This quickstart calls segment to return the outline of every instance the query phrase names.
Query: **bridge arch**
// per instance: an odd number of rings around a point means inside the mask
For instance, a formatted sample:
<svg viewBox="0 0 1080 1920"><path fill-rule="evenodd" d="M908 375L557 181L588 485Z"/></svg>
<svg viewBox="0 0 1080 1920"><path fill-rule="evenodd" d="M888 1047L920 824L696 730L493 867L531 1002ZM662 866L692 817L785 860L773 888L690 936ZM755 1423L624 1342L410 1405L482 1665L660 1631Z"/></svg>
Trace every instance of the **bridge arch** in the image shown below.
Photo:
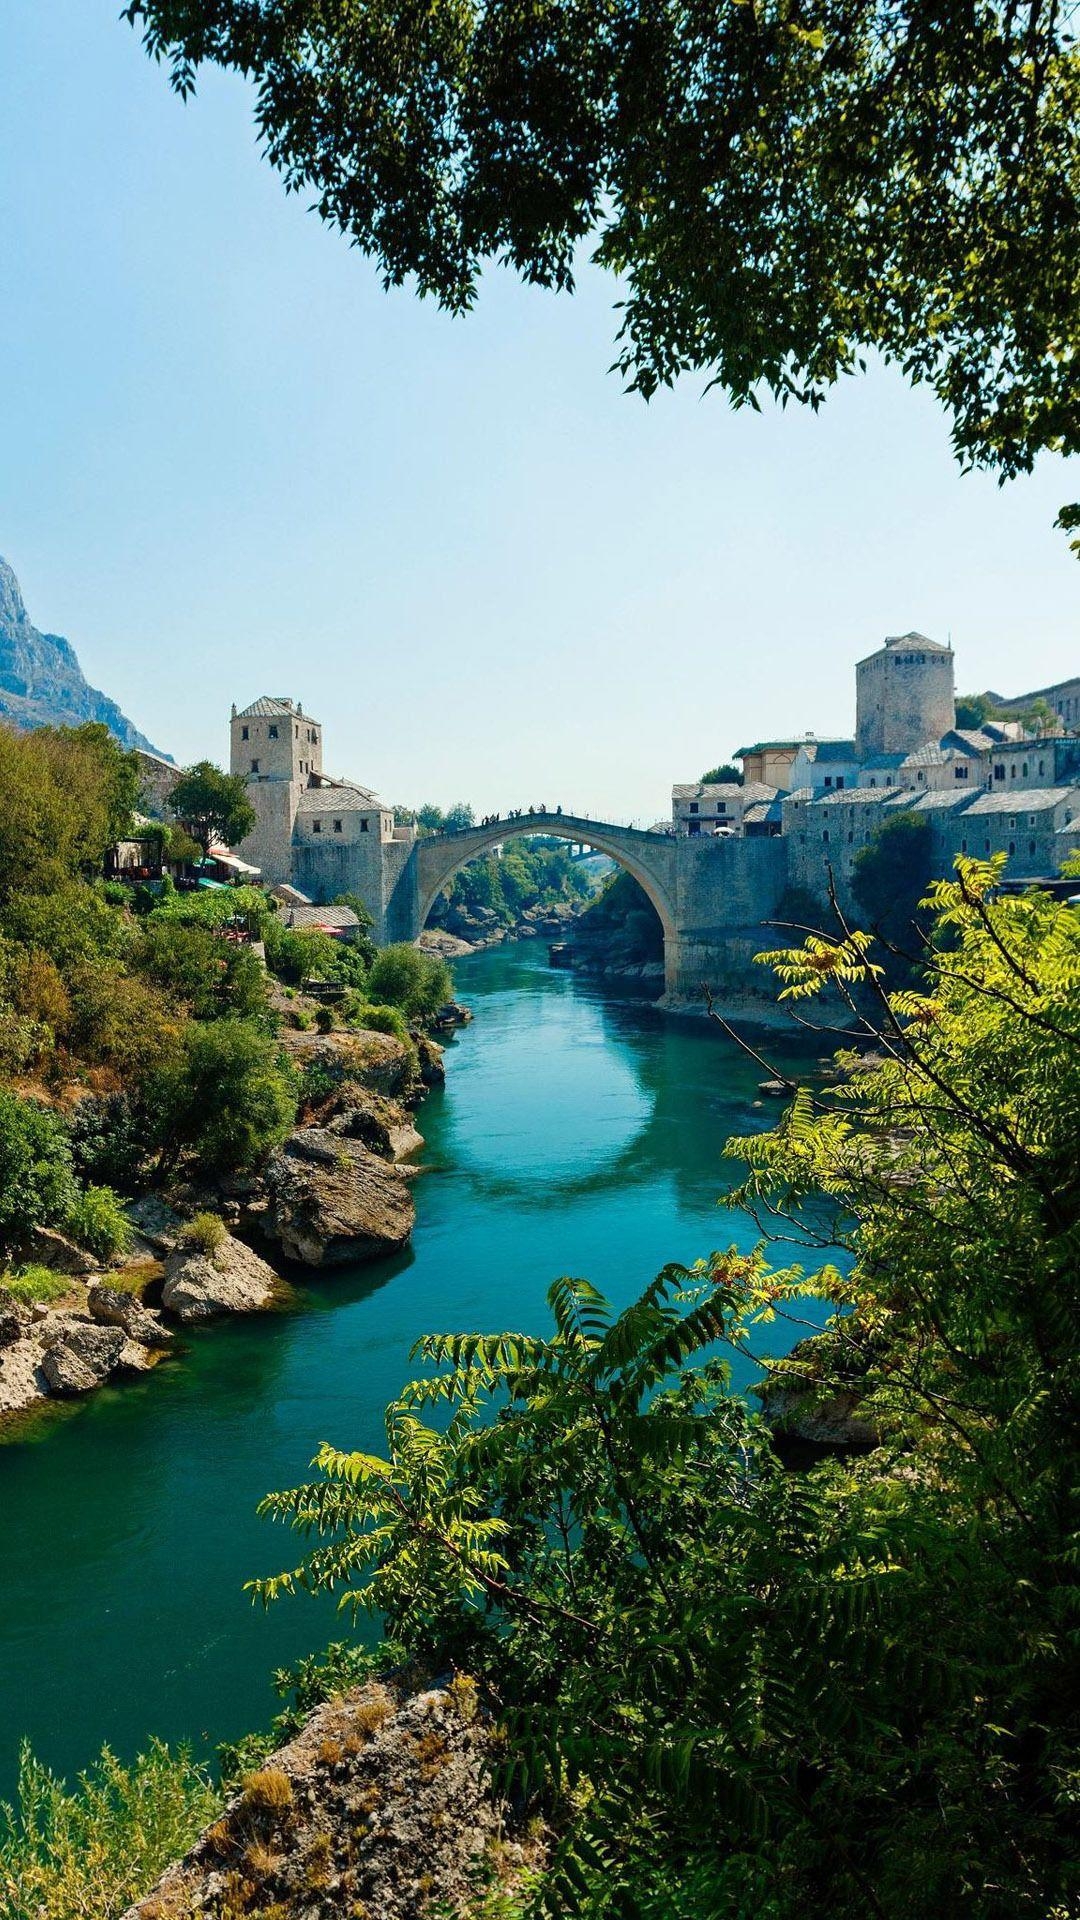
<svg viewBox="0 0 1080 1920"><path fill-rule="evenodd" d="M677 948L677 917L675 891L676 841L667 834L597 822L566 814L529 814L455 832L426 836L416 841L416 923L413 937L419 936L437 897L461 867L510 838L544 835L590 846L594 851L607 855L636 880L658 913L664 936L666 975L670 983L674 973Z"/></svg>

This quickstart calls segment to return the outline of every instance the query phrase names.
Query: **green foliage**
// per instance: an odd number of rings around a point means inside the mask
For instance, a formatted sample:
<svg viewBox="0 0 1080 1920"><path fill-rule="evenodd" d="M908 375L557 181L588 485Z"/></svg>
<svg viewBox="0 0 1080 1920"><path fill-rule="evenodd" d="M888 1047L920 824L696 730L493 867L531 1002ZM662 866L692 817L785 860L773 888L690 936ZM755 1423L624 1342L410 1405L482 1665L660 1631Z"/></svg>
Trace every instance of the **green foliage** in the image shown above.
<svg viewBox="0 0 1080 1920"><path fill-rule="evenodd" d="M886 992L868 935L772 955L788 993L839 992L845 1017L876 1050L876 1065L845 1055L845 1076L818 1098L802 1089L773 1130L728 1143L747 1171L730 1204L760 1213L763 1245L667 1270L620 1314L583 1280L560 1279L549 1292L554 1333L432 1335L418 1344L424 1371L387 1410L385 1458L321 1447L313 1483L269 1498L262 1509L315 1541L298 1567L253 1585L265 1602L290 1591L335 1592L346 1611L372 1610L419 1660L458 1664L484 1682L507 1735L501 1784L541 1800L560 1840L535 1904L551 1917L861 1920L972 1912L987 1920L1070 1913L1075 1886L1072 1828L1080 1693L1074 1684L1080 1518L1076 1492L1080 1095L1080 921L1046 897L996 898L1002 862L968 863L932 890L933 925L921 991ZM841 1398L881 1439L866 1456L782 1466L768 1429L730 1389L724 1351L767 1348L778 1321L801 1333L827 1305L825 1330L765 1367L766 1383L809 1408ZM766 1245L779 1214L811 1266L771 1267Z"/></svg>
<svg viewBox="0 0 1080 1920"><path fill-rule="evenodd" d="M220 1806L220 1795L184 1747L172 1752L156 1740L127 1768L105 1749L94 1768L80 1776L74 1791L34 1758L28 1747L22 1749L16 1806L0 1805L0 1901L7 1920L117 1920L132 1901L147 1893L168 1864L185 1851Z"/></svg>
<svg viewBox="0 0 1080 1920"><path fill-rule="evenodd" d="M762 392L818 407L833 385L876 353L933 390L949 415L957 457L1008 476L1030 469L1042 449L1068 454L1080 449L1071 365L1080 333L1080 293L1073 273L1080 164L1080 79L1069 9L983 5L935 13L863 0L835 0L807 15L778 0L746 6L583 5L546 11L541 32L530 15L451 6L363 14L311 0L258 9L247 0L129 0L124 10L182 93L193 91L198 63L211 60L251 81L265 150L286 181L377 262L389 286L409 280L459 313L473 305L485 261L509 262L528 282L568 290L583 252L620 279L618 371L645 397L685 372L706 373L736 406L760 406ZM1060 524L1080 525L1080 507L1068 506Z"/></svg>
<svg viewBox="0 0 1080 1920"><path fill-rule="evenodd" d="M252 1023L228 1017L209 1023L193 1023L185 1030L181 1059L158 1076L155 1094L161 1117L162 1138L174 1155L188 1149L205 1172L251 1167L286 1136L296 1117L296 1084L274 1041Z"/></svg>
<svg viewBox="0 0 1080 1920"><path fill-rule="evenodd" d="M0 1087L0 1250L14 1247L33 1227L61 1225L70 1212L76 1197L69 1140L65 1126L57 1113Z"/></svg>
<svg viewBox="0 0 1080 1920"><path fill-rule="evenodd" d="M728 762L719 765L702 774L701 779L702 784L726 784L730 783L742 786L744 782L744 775L741 769L733 763Z"/></svg>
<svg viewBox="0 0 1080 1920"><path fill-rule="evenodd" d="M409 1032L407 1020L401 1011L396 1007L366 1003L356 1007L351 1022L359 1028L388 1034L404 1042L408 1042Z"/></svg>
<svg viewBox="0 0 1080 1920"><path fill-rule="evenodd" d="M931 830L927 816L906 809L891 815L876 828L870 842L856 853L851 886L864 924L898 954L888 956L892 974L899 976L920 958L927 922L920 906L931 876Z"/></svg>
<svg viewBox="0 0 1080 1920"><path fill-rule="evenodd" d="M0 903L10 895L50 893L80 876L98 872L107 848L127 831L138 788L136 758L122 750L104 726L92 723L75 728L43 728L25 735L5 727L0 732Z"/></svg>
<svg viewBox="0 0 1080 1920"><path fill-rule="evenodd" d="M320 1033L326 1034L334 1030L335 1023L334 1014L330 1006L320 1006L315 1012L315 1026Z"/></svg>
<svg viewBox="0 0 1080 1920"><path fill-rule="evenodd" d="M100 1096L90 1096L80 1100L68 1119L69 1138L76 1172L83 1181L106 1185L130 1192L140 1184L147 1152L154 1144L154 1127L138 1102L127 1093L119 1092Z"/></svg>
<svg viewBox="0 0 1080 1920"><path fill-rule="evenodd" d="M226 1227L220 1216L206 1211L201 1211L185 1222L178 1237L185 1248L212 1256L224 1243L228 1236Z"/></svg>
<svg viewBox="0 0 1080 1920"><path fill-rule="evenodd" d="M133 1241L133 1231L115 1192L107 1186L91 1185L78 1193L65 1218L65 1229L78 1244L86 1248L100 1261L107 1262L129 1251Z"/></svg>
<svg viewBox="0 0 1080 1920"><path fill-rule="evenodd" d="M989 720L995 717L996 711L994 704L988 694L972 694L968 695L957 695L955 706L955 721L957 728L976 729L981 727Z"/></svg>
<svg viewBox="0 0 1080 1920"><path fill-rule="evenodd" d="M206 855L212 843L219 841L228 846L239 843L252 831L256 823L256 814L247 796L246 784L242 776L227 774L205 759L182 773L168 795L168 807Z"/></svg>
<svg viewBox="0 0 1080 1920"><path fill-rule="evenodd" d="M71 1291L72 1283L70 1276L36 1263L27 1263L14 1270L5 1272L0 1277L0 1287L7 1292L17 1301L27 1305L52 1302L63 1297Z"/></svg>
<svg viewBox="0 0 1080 1920"><path fill-rule="evenodd" d="M363 990L367 978L368 956L375 951L370 942L351 943L315 929L290 929L273 918L267 924L264 935L267 963L273 973L283 981L302 989L311 979Z"/></svg>
<svg viewBox="0 0 1080 1920"><path fill-rule="evenodd" d="M453 984L447 964L438 956L426 953L411 945L403 943L382 948L378 953L368 976L367 989L373 1002L397 1008L408 1020L421 1021L429 1019L453 997Z"/></svg>
<svg viewBox="0 0 1080 1920"><path fill-rule="evenodd" d="M151 915L132 953L132 965L165 992L171 1002L184 1004L197 1019L211 1019L226 1014L257 1019L266 1013L267 996L264 972L251 948L225 939L203 925L186 921L171 912Z"/></svg>

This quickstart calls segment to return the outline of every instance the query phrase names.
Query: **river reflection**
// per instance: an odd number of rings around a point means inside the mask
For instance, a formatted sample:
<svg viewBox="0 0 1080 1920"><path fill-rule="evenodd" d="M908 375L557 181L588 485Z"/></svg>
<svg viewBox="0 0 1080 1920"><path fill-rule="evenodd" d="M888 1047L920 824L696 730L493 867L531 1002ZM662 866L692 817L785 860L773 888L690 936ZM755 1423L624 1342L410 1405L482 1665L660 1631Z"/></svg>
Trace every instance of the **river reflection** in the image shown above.
<svg viewBox="0 0 1080 1920"><path fill-rule="evenodd" d="M21 1443L0 1447L0 1797L10 1791L19 1736L29 1734L42 1758L67 1771L88 1763L104 1739L127 1755L152 1732L191 1739L200 1751L265 1721L273 1707L269 1672L341 1630L329 1606L303 1599L254 1613L242 1591L243 1580L295 1558L295 1543L254 1516L263 1492L302 1479L319 1441L382 1450L382 1409L410 1373L409 1348L428 1329L546 1328L545 1290L559 1273L585 1274L621 1307L665 1264L758 1238L752 1220L715 1204L738 1181L738 1166L720 1157L724 1139L774 1118L754 1106L760 1072L715 1027L664 1018L646 1004L614 1001L601 986L549 969L539 942L474 957L458 966L458 987L478 1016L447 1051L448 1085L425 1102L417 1231L406 1255L299 1289L296 1311L193 1334L185 1355L129 1388L101 1393Z"/></svg>

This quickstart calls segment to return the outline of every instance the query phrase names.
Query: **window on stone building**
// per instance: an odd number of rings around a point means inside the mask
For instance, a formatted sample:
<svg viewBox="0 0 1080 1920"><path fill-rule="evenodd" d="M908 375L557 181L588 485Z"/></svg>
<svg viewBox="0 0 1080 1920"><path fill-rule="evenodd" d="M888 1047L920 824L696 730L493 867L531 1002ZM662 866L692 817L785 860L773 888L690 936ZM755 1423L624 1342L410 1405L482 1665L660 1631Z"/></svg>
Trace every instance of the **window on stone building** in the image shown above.
<svg viewBox="0 0 1080 1920"><path fill-rule="evenodd" d="M823 829L822 834L822 839L823 843L828 843L830 837L828 829Z"/></svg>
<svg viewBox="0 0 1080 1920"><path fill-rule="evenodd" d="M333 831L336 833L342 833L342 823L341 819L335 819L333 822Z"/></svg>
<svg viewBox="0 0 1080 1920"><path fill-rule="evenodd" d="M891 776L886 776L885 784L887 788L891 788L893 783Z"/></svg>
<svg viewBox="0 0 1080 1920"><path fill-rule="evenodd" d="M986 839L984 845L985 847L985 851L988 855L991 851L991 843L989 839Z"/></svg>
<svg viewBox="0 0 1080 1920"><path fill-rule="evenodd" d="M251 760L251 772L254 774L258 774L260 769L259 761L256 757Z"/></svg>
<svg viewBox="0 0 1080 1920"><path fill-rule="evenodd" d="M1038 763L1038 769L1039 775L1043 775L1045 770L1045 764L1043 759L1040 759Z"/></svg>
<svg viewBox="0 0 1080 1920"><path fill-rule="evenodd" d="M1015 855L1016 848L1014 840L1010 840L1008 844L1008 852L1010 856Z"/></svg>
<svg viewBox="0 0 1080 1920"><path fill-rule="evenodd" d="M317 819L312 821L312 829L313 833L321 833L322 829L322 824L320 820Z"/></svg>
<svg viewBox="0 0 1080 1920"><path fill-rule="evenodd" d="M244 742L249 741L249 727L245 724L242 728L241 737Z"/></svg>
<svg viewBox="0 0 1080 1920"><path fill-rule="evenodd" d="M993 776L995 780L1002 781L1005 777L1005 771L1003 763L995 763L993 771Z"/></svg>
<svg viewBox="0 0 1080 1920"><path fill-rule="evenodd" d="M697 814L699 811L699 806L697 802L691 802L689 805L689 810L690 814Z"/></svg>
<svg viewBox="0 0 1080 1920"><path fill-rule="evenodd" d="M1036 853L1036 842L1032 839L1029 843L1029 852L1030 856L1034 857Z"/></svg>
<svg viewBox="0 0 1080 1920"><path fill-rule="evenodd" d="M1015 830L1017 822L1015 816L1009 816L1009 830Z"/></svg>
<svg viewBox="0 0 1080 1920"><path fill-rule="evenodd" d="M1010 766L1010 778L1015 779L1016 777L1016 766L1014 762Z"/></svg>
<svg viewBox="0 0 1080 1920"><path fill-rule="evenodd" d="M1022 777L1026 778L1028 775L1028 764L1026 761L1022 763Z"/></svg>
<svg viewBox="0 0 1080 1920"><path fill-rule="evenodd" d="M832 776L824 776L824 786L827 788L831 788L832 784Z"/></svg>
<svg viewBox="0 0 1080 1920"><path fill-rule="evenodd" d="M965 780L968 776L968 769L966 764L961 763L954 766L954 777L958 780Z"/></svg>
<svg viewBox="0 0 1080 1920"><path fill-rule="evenodd" d="M837 790L843 789L845 784L845 780L844 776L837 776L835 783Z"/></svg>
<svg viewBox="0 0 1080 1920"><path fill-rule="evenodd" d="M268 727L268 738L276 740L278 737L278 726L273 724Z"/></svg>
<svg viewBox="0 0 1080 1920"><path fill-rule="evenodd" d="M360 831L364 833L368 832L369 828L369 824L367 818L362 818L360 822Z"/></svg>

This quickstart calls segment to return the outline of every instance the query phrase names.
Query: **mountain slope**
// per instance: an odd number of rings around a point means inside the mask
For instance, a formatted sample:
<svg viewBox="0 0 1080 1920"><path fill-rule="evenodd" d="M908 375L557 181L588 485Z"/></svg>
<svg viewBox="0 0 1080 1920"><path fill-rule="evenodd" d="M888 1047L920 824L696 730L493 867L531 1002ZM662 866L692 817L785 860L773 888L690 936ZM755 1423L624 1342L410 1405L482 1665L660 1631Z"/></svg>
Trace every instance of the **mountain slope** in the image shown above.
<svg viewBox="0 0 1080 1920"><path fill-rule="evenodd" d="M0 555L0 718L28 730L46 724L77 725L88 720L104 723L124 746L159 754L159 750L126 717L116 703L87 683L72 645L61 636L39 632L29 619L15 573Z"/></svg>

